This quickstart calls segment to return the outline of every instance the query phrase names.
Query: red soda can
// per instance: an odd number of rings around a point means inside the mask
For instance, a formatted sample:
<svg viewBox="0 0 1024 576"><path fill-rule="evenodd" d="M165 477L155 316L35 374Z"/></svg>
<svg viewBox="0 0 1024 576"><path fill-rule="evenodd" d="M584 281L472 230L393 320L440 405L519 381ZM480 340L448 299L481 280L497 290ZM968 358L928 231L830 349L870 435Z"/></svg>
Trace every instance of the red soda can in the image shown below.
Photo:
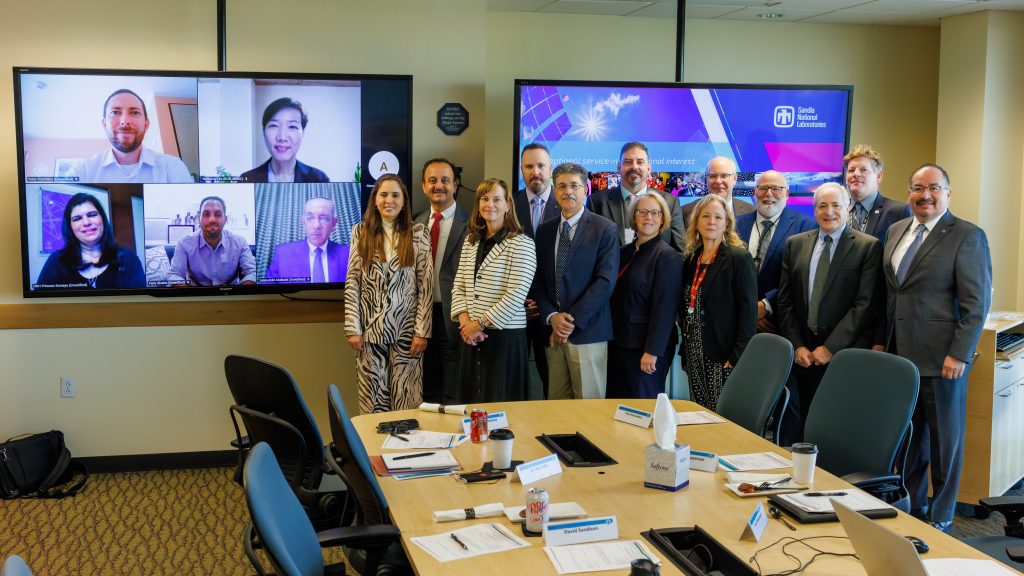
<svg viewBox="0 0 1024 576"><path fill-rule="evenodd" d="M470 413L470 438L472 443L481 443L488 440L488 415L487 411L481 408L473 408Z"/></svg>

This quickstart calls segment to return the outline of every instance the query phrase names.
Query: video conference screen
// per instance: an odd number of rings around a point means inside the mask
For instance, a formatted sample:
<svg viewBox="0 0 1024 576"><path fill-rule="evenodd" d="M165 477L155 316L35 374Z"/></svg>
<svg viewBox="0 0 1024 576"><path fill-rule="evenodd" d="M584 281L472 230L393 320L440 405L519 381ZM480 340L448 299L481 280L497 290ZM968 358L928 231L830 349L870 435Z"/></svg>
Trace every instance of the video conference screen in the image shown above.
<svg viewBox="0 0 1024 576"><path fill-rule="evenodd" d="M162 296L232 293L246 294L340 288L346 280L351 227L360 220L369 190L380 175L392 172L411 182L412 76L51 69L15 67L14 84L19 173L24 293L26 297L143 294Z"/></svg>
<svg viewBox="0 0 1024 576"><path fill-rule="evenodd" d="M515 100L520 108L516 114L514 180L525 186L518 166L523 148L534 141L545 144L550 151L553 167L563 162L576 162L589 171L591 192L619 186L617 166L621 145L633 141L643 142L649 149L652 172L647 185L677 196L681 205L695 201L708 192L705 178L706 162L717 155L734 159L739 171L733 197L751 201L757 176L768 169L785 173L790 187L789 205L811 214L813 189L825 182L843 182L843 157L848 147L852 86L720 85L554 81L548 80L515 80Z"/></svg>

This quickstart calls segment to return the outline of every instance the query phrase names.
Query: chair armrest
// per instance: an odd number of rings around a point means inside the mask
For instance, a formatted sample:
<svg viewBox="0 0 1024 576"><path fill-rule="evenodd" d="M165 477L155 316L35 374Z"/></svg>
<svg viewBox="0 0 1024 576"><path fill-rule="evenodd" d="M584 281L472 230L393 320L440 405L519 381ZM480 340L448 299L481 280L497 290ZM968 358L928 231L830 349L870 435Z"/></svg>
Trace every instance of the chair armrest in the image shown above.
<svg viewBox="0 0 1024 576"><path fill-rule="evenodd" d="M994 497L984 498L980 500L980 504L986 508L1000 513L1004 516L1006 525L1005 529L1014 531L1014 533L1009 535L1018 536L1018 533L1024 533L1024 528L1021 527L1021 519L1024 514L1024 497L1002 496L1004 497Z"/></svg>
<svg viewBox="0 0 1024 576"><path fill-rule="evenodd" d="M352 526L335 528L319 532L317 534L321 547L345 546L362 549L368 548L385 547L400 540L400 531L396 526L388 524L378 524L374 525Z"/></svg>
<svg viewBox="0 0 1024 576"><path fill-rule="evenodd" d="M842 479L860 488L870 488L868 487L884 484L898 484L900 480L900 475L889 472L855 472L842 476Z"/></svg>
<svg viewBox="0 0 1024 576"><path fill-rule="evenodd" d="M249 436L245 435L230 441L230 445L234 448L239 449L251 449L251 442Z"/></svg>

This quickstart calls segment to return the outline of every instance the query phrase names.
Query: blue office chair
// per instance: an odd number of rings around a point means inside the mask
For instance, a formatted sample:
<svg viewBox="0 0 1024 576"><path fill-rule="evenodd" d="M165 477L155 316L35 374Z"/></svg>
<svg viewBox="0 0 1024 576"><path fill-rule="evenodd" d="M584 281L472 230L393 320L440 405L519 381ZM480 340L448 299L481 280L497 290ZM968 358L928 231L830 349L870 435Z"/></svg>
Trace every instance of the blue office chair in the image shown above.
<svg viewBox="0 0 1024 576"><path fill-rule="evenodd" d="M243 474L246 501L252 521L244 540L245 553L259 574L263 576L267 574L253 550L253 541L260 542L277 576L322 576L328 574L345 574L345 564L324 566L321 547L346 546L357 546L369 549L383 549L399 540L400 534L395 526L385 525L335 528L317 533L285 478L270 446L262 441L252 448L245 464Z"/></svg>
<svg viewBox="0 0 1024 576"><path fill-rule="evenodd" d="M862 349L844 349L833 355L809 409L803 439L818 446L817 465L904 511L909 513L909 494L905 487L903 474L907 449L912 432L911 417L918 397L919 373L912 361L892 354Z"/></svg>
<svg viewBox="0 0 1024 576"><path fill-rule="evenodd" d="M235 403L229 408L236 434L235 443L239 450L239 467L235 478L239 481L246 448L259 442L267 442L274 450L284 473L317 530L329 528L351 522L351 512L345 519L347 495L344 491L320 490L325 473L334 474L325 459L325 447L316 423L295 381L286 369L259 359L237 355L228 355L225 360L225 375ZM246 433L243 437L239 419Z"/></svg>
<svg viewBox="0 0 1024 576"><path fill-rule="evenodd" d="M8 557L0 570L0 576L32 576L32 572L22 558L16 554L13 554Z"/></svg>
<svg viewBox="0 0 1024 576"><path fill-rule="evenodd" d="M749 342L739 360L726 381L720 394L716 410L718 414L760 436L764 436L769 419L773 413L782 414L788 401L788 392L785 388L793 362L794 352L792 344L786 339L771 333L757 333ZM775 418L773 427L774 437L777 443L779 418Z"/></svg>
<svg viewBox="0 0 1024 576"><path fill-rule="evenodd" d="M391 524L387 502L372 470L367 452L351 421L346 407L337 387L331 383L328 387L329 411L329 420L333 442L329 446L328 462L345 481L356 502L356 524L363 525ZM345 551L350 564L362 574L412 574L411 567L400 545L396 544L384 550L370 550L353 547Z"/></svg>

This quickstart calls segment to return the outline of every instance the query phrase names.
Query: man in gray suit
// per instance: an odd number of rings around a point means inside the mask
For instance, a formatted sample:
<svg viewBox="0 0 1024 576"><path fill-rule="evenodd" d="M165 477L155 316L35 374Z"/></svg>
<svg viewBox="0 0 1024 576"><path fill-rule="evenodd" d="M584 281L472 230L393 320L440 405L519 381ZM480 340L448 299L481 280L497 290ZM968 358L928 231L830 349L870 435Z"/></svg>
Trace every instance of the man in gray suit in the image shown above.
<svg viewBox="0 0 1024 576"><path fill-rule="evenodd" d="M818 187L814 195L814 214L820 228L791 236L785 243L778 300L781 335L791 341L795 350L794 373L798 386L801 411L801 422L805 422L815 392L833 355L842 349L854 347L869 347L873 333L873 324L879 302L877 286L880 280L882 245L876 238L854 230L848 225L850 195L840 184L826 183Z"/></svg>
<svg viewBox="0 0 1024 576"><path fill-rule="evenodd" d="M731 208L735 217L754 212L755 208L751 203L733 198L733 191L737 182L738 168L736 164L732 159L718 155L707 162L706 169L706 182L708 192L722 197ZM684 225L688 225L696 201L682 206Z"/></svg>
<svg viewBox="0 0 1024 576"><path fill-rule="evenodd" d="M951 192L948 174L937 164L925 164L911 175L909 186L909 203L914 217L899 221L889 228L883 252L883 269L887 287L887 346L889 351L909 359L917 366L921 376L919 397L912 418L914 429L905 472L914 515L930 520L936 528L948 532L951 528L962 466L966 411L966 377L991 304L992 276L991 258L985 232L975 225L954 216L948 209ZM929 468L933 498L928 508L928 475Z"/></svg>
<svg viewBox="0 0 1024 576"><path fill-rule="evenodd" d="M646 193L656 193L661 195L670 209L670 228L662 234L662 238L679 253L683 252L685 230L678 199L667 192L648 188L647 182L651 172L648 149L642 142L628 142L621 147L618 168L621 182L620 186L592 193L587 207L593 212L611 220L619 227L620 246L632 243L636 235L627 217L629 205L639 196Z"/></svg>
<svg viewBox="0 0 1024 576"><path fill-rule="evenodd" d="M421 188L430 203L430 208L418 214L415 221L426 225L430 233L433 261L433 293L432 334L424 354L423 369L423 398L425 402L455 404L460 400L455 376L457 353L459 342L458 324L451 320L451 296L461 250L466 234L467 213L455 203L460 183L457 169L452 162L444 158L437 158L426 161L422 173Z"/></svg>

